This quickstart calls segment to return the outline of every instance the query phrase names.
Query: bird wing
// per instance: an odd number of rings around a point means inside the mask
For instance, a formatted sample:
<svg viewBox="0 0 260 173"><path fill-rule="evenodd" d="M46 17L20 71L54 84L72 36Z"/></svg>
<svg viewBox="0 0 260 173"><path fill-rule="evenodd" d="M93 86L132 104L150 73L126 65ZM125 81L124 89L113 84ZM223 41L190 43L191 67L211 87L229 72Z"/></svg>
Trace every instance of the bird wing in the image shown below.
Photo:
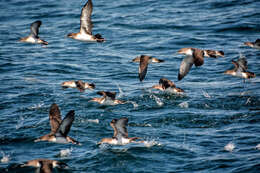
<svg viewBox="0 0 260 173"><path fill-rule="evenodd" d="M256 45L260 46L260 39L257 39L255 42Z"/></svg>
<svg viewBox="0 0 260 173"><path fill-rule="evenodd" d="M75 82L77 89L81 90L79 91L82 92L85 90L85 86L84 82L83 82L80 80L79 80Z"/></svg>
<svg viewBox="0 0 260 173"><path fill-rule="evenodd" d="M102 95L104 97L111 99L111 100L115 100L116 94L116 92L102 91L98 91L97 94Z"/></svg>
<svg viewBox="0 0 260 173"><path fill-rule="evenodd" d="M41 27L42 22L40 21L36 21L32 23L30 27L31 32L30 35L36 38L40 38L38 37L39 29L40 25Z"/></svg>
<svg viewBox="0 0 260 173"><path fill-rule="evenodd" d="M45 162L43 161L39 161L40 167L40 173L51 173L53 169L53 167L52 163Z"/></svg>
<svg viewBox="0 0 260 173"><path fill-rule="evenodd" d="M172 81L165 78L161 78L159 81L159 85L160 83L162 85L164 89L166 89L170 87L175 87L175 85Z"/></svg>
<svg viewBox="0 0 260 173"><path fill-rule="evenodd" d="M124 118L126 117L118 119L115 123L115 127L117 130L116 138L117 136L117 138L120 137L126 137L127 139L128 135L127 129L126 127L128 122L128 118Z"/></svg>
<svg viewBox="0 0 260 173"><path fill-rule="evenodd" d="M49 113L49 118L51 129L51 133L55 134L57 131L59 127L62 120L61 121L61 116L59 108L57 104L53 103L50 108Z"/></svg>
<svg viewBox="0 0 260 173"><path fill-rule="evenodd" d="M115 125L115 124L117 120L118 119L114 119L110 122L110 126L113 128L114 132L113 137L116 137L118 133L117 129Z"/></svg>
<svg viewBox="0 0 260 173"><path fill-rule="evenodd" d="M194 58L193 57L188 55L188 56L185 57L182 61L180 67L178 76L178 80L180 80L185 77L190 70L194 62Z"/></svg>
<svg viewBox="0 0 260 173"><path fill-rule="evenodd" d="M65 137L67 136L69 132L71 127L74 120L74 116L75 114L74 110L70 110L62 121L57 132L56 133L57 136L61 136Z"/></svg>
<svg viewBox="0 0 260 173"><path fill-rule="evenodd" d="M209 50L205 50L207 56L208 55L210 57L217 58L217 56L222 56L223 57L224 56L224 52L223 51Z"/></svg>
<svg viewBox="0 0 260 173"><path fill-rule="evenodd" d="M245 71L248 69L247 62L246 58L245 57L241 57L243 58L239 58L237 61L239 71L240 70L244 72Z"/></svg>
<svg viewBox="0 0 260 173"><path fill-rule="evenodd" d="M149 59L150 57L145 55L141 55L140 59L139 70L139 78L141 82L145 77L147 72Z"/></svg>
<svg viewBox="0 0 260 173"><path fill-rule="evenodd" d="M204 64L204 51L203 51L199 49L195 49L193 53L194 61L195 66L200 66Z"/></svg>
<svg viewBox="0 0 260 173"><path fill-rule="evenodd" d="M91 16L93 8L92 0L88 0L88 1L84 6L82 9L81 13L80 22L80 32L86 33L92 35L92 29L93 25L91 20Z"/></svg>
<svg viewBox="0 0 260 173"><path fill-rule="evenodd" d="M239 67L239 65L236 61L232 60L232 64L235 66L234 71L237 71Z"/></svg>

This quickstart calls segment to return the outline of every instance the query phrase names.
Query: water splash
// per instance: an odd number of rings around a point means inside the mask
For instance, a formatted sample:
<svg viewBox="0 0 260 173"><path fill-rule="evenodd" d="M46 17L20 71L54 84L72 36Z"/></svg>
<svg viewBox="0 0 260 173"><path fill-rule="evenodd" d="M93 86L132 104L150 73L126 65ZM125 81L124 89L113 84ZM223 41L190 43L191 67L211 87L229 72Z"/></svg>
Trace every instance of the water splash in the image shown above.
<svg viewBox="0 0 260 173"><path fill-rule="evenodd" d="M38 109L42 107L43 105L44 107L44 103L38 103L40 104L35 104L32 106L28 108L31 110Z"/></svg>
<svg viewBox="0 0 260 173"><path fill-rule="evenodd" d="M161 146L162 144L154 139L152 140L144 141L143 144L144 142L144 146L149 148L153 146Z"/></svg>
<svg viewBox="0 0 260 173"><path fill-rule="evenodd" d="M16 130L22 127L24 123L24 119L21 115L19 119L19 120L16 126Z"/></svg>
<svg viewBox="0 0 260 173"><path fill-rule="evenodd" d="M153 98L154 98L158 106L163 106L164 104L159 97L158 97L154 95L149 96Z"/></svg>
<svg viewBox="0 0 260 173"><path fill-rule="evenodd" d="M186 101L187 102L183 102L178 105L182 108L188 108L189 106L188 102Z"/></svg>
<svg viewBox="0 0 260 173"><path fill-rule="evenodd" d="M10 155L6 155L2 150L2 154L3 156L1 160L1 163L8 163L10 160Z"/></svg>
<svg viewBox="0 0 260 173"><path fill-rule="evenodd" d="M246 105L251 103L251 98L249 97L246 102L245 105L246 103Z"/></svg>
<svg viewBox="0 0 260 173"><path fill-rule="evenodd" d="M210 98L212 97L208 94L209 93L204 90L202 90L203 96L206 98Z"/></svg>
<svg viewBox="0 0 260 173"><path fill-rule="evenodd" d="M224 150L231 152L234 150L235 146L236 145L232 142L229 142L224 148Z"/></svg>
<svg viewBox="0 0 260 173"><path fill-rule="evenodd" d="M123 90L120 88L119 84L117 84L118 90L119 90L118 97L119 98L121 98L124 94Z"/></svg>
<svg viewBox="0 0 260 173"><path fill-rule="evenodd" d="M60 150L59 156L62 157L66 157L70 156L73 149L71 148L69 149Z"/></svg>
<svg viewBox="0 0 260 173"><path fill-rule="evenodd" d="M256 149L260 150L260 145L259 143L256 147Z"/></svg>
<svg viewBox="0 0 260 173"><path fill-rule="evenodd" d="M34 125L36 126L49 119L48 115L47 117L45 117L41 119L39 119L41 120Z"/></svg>
<svg viewBox="0 0 260 173"><path fill-rule="evenodd" d="M129 103L132 104L134 108L137 108L139 106L136 102L132 101L128 101L125 103Z"/></svg>
<svg viewBox="0 0 260 173"><path fill-rule="evenodd" d="M99 119L86 119L87 122L99 124Z"/></svg>

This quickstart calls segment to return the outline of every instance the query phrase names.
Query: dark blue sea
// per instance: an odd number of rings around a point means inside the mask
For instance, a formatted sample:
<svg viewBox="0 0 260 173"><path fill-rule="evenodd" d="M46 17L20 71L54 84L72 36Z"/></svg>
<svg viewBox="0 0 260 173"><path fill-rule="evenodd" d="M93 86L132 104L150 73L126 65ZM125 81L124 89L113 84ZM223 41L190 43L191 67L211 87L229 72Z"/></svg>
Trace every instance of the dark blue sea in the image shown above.
<svg viewBox="0 0 260 173"><path fill-rule="evenodd" d="M223 173L260 172L260 50L247 47L242 43L249 41L254 41L260 37L260 2L255 0L146 0L93 0L93 11L92 20L94 24L93 33L100 33L107 41L103 43L91 43L74 40L66 37L68 33L79 31L81 9L87 1L83 0L0 0L0 152L0 172L35 172L35 168L20 168L16 165L33 159L42 158L62 161L69 165L70 169L64 170L56 169L55 172L113 172L118 173L147 172L151 173L164 172L219 172ZM81 142L82 146L44 142L35 143L34 139L50 132L48 113L52 103L58 103L63 117L70 110L75 110L75 119L69 135ZM179 66L184 56L176 53L182 47L192 47L206 49L221 50L225 52L225 58L206 58L203 66L193 67L188 75L180 81L177 80ZM113 130L109 123L113 118L129 117L128 130L129 136L139 136L145 140L145 144L131 144L123 146L96 145L102 138L113 136ZM245 80L223 74L224 71L233 68L231 61L245 55L248 62L248 70L256 73L256 78ZM138 80L138 64L130 61L141 54L150 55L166 61L162 63L149 65L148 72L143 82ZM112 106L104 106L88 101L97 96L96 91L117 91L117 98L128 102L127 104ZM18 42L20 38L28 35L30 31L30 24L37 20L42 20L39 36L50 43L46 46ZM161 77L169 78L179 87L185 90L185 95L170 95L151 89L151 85L156 85ZM96 83L96 90L80 92L76 89L62 89L61 83L68 80L80 80Z"/></svg>

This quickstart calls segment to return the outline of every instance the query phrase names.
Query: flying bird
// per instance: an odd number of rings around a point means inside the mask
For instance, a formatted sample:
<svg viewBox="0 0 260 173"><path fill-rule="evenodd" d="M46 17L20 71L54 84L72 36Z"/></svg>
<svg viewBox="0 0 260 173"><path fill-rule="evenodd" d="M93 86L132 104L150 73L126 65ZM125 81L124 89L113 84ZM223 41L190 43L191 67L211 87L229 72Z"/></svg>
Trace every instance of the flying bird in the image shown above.
<svg viewBox="0 0 260 173"><path fill-rule="evenodd" d="M118 119L114 119L110 122L110 126L113 128L114 132L113 137L111 138L104 138L97 144L109 143L107 144L120 145L124 145L129 143L133 143L134 142L139 143L142 141L138 142L136 142L136 140L141 138L137 137L128 137L128 132L126 127L128 123L128 118L123 117L123 118Z"/></svg>
<svg viewBox="0 0 260 173"><path fill-rule="evenodd" d="M84 82L80 80L75 81L73 80L71 81L66 81L61 84L62 87L65 88L77 88L80 92L84 92L86 90L84 89L88 89L92 90L95 89L95 85L94 83L90 83Z"/></svg>
<svg viewBox="0 0 260 173"><path fill-rule="evenodd" d="M32 23L30 27L30 29L31 31L29 36L25 37L20 39L20 42L24 42L31 43L41 44L48 45L48 42L40 39L38 35L40 26L41 26L42 22L40 21L36 21Z"/></svg>
<svg viewBox="0 0 260 173"><path fill-rule="evenodd" d="M69 143L76 144L80 145L80 143L72 138L68 136L70 129L74 120L74 114L75 116L74 110L70 110L67 114L63 120L61 120L61 114L59 108L57 104L53 103L50 108L49 115L50 124L51 128L51 132L35 140L35 142L44 141L54 142L59 143Z"/></svg>
<svg viewBox="0 0 260 173"><path fill-rule="evenodd" d="M250 47L260 49L260 39L258 39L254 42L244 42L244 44Z"/></svg>
<svg viewBox="0 0 260 173"><path fill-rule="evenodd" d="M180 88L177 88L175 84L171 80L164 78L162 78L159 80L159 84L152 86L152 88L156 89L170 93L184 93L184 90Z"/></svg>
<svg viewBox="0 0 260 173"><path fill-rule="evenodd" d="M99 33L94 35L92 33L93 24L91 20L91 16L93 9L93 7L92 0L88 0L88 1L84 6L82 9L81 13L80 22L80 31L77 33L69 33L67 36L70 38L82 41L95 42L104 42L105 40Z"/></svg>
<svg viewBox="0 0 260 173"><path fill-rule="evenodd" d="M116 97L116 92L102 91L98 91L97 94L102 96L104 97L97 98L93 98L89 101L96 102L100 103L98 104L111 105L123 104L127 103L125 101L117 100Z"/></svg>
<svg viewBox="0 0 260 173"><path fill-rule="evenodd" d="M224 57L224 53L223 51L207 50L203 50L195 48L183 48L179 50L178 53L187 55L182 61L180 67L178 76L178 80L180 80L184 78L188 73L193 65L194 63L196 67L200 66L204 64L204 56L209 57L216 58L219 56Z"/></svg>
<svg viewBox="0 0 260 173"><path fill-rule="evenodd" d="M68 165L65 163L58 161L54 160L42 159L34 159L36 160L31 160L26 162L26 163L21 165L21 167L25 167L29 166L32 167L36 167L38 172L43 173L52 173L54 167L55 168L60 168L64 169L68 168Z"/></svg>
<svg viewBox="0 0 260 173"><path fill-rule="evenodd" d="M142 56L139 56L133 59L132 62L140 62L139 65L139 77L140 81L143 81L146 75L148 67L148 64L153 63L160 63L165 61L163 60L157 59L157 58L145 55L140 55Z"/></svg>
<svg viewBox="0 0 260 173"><path fill-rule="evenodd" d="M232 64L235 66L234 69L225 71L224 74L232 75L233 76L247 79L249 78L253 78L257 76L252 72L247 71L248 67L247 65L247 61L245 57L241 57L236 61L232 60Z"/></svg>

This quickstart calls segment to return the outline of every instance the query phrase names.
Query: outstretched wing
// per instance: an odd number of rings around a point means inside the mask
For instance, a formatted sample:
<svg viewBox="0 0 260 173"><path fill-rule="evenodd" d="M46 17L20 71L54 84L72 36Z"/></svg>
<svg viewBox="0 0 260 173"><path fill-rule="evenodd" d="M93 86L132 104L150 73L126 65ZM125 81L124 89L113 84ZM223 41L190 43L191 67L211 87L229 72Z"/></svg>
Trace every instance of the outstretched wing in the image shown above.
<svg viewBox="0 0 260 173"><path fill-rule="evenodd" d="M255 42L256 45L259 46L260 46L260 39L257 39Z"/></svg>
<svg viewBox="0 0 260 173"><path fill-rule="evenodd" d="M209 57L218 58L216 57L220 56L224 57L224 52L223 51L209 50L205 50L207 56L208 55Z"/></svg>
<svg viewBox="0 0 260 173"><path fill-rule="evenodd" d="M178 76L178 80L180 80L186 76L190 70L194 62L194 61L193 57L188 55L188 56L185 57L182 61L180 67Z"/></svg>
<svg viewBox="0 0 260 173"><path fill-rule="evenodd" d="M244 72L245 71L248 69L247 62L246 58L245 57L241 57L243 58L240 58L237 60L238 68L242 71Z"/></svg>
<svg viewBox="0 0 260 173"><path fill-rule="evenodd" d="M115 123L115 127L117 130L116 138L117 137L126 137L127 139L128 135L127 129L126 127L128 122L128 118L124 118L126 117L118 119Z"/></svg>
<svg viewBox="0 0 260 173"><path fill-rule="evenodd" d="M113 128L114 132L113 137L116 137L118 133L117 129L115 125L117 121L117 119L113 119L110 123L110 126Z"/></svg>
<svg viewBox="0 0 260 173"><path fill-rule="evenodd" d="M30 27L31 31L30 35L36 38L40 38L38 37L39 29L40 25L41 27L42 22L40 21L36 21L32 23Z"/></svg>
<svg viewBox="0 0 260 173"><path fill-rule="evenodd" d="M100 91L99 91L96 93L105 97L109 97L110 99L114 100L116 96L116 92Z"/></svg>
<svg viewBox="0 0 260 173"><path fill-rule="evenodd" d="M56 133L57 136L61 136L65 137L67 136L69 132L71 127L74 120L74 116L75 114L74 110L71 110L71 112L70 110L62 121L57 132Z"/></svg>
<svg viewBox="0 0 260 173"><path fill-rule="evenodd" d="M139 77L140 81L144 81L143 80L145 77L147 72L149 59L150 57L145 55L141 55L140 59L139 70Z"/></svg>
<svg viewBox="0 0 260 173"><path fill-rule="evenodd" d="M82 92L85 90L85 83L80 80L79 80L75 82L77 89L81 90L79 91Z"/></svg>
<svg viewBox="0 0 260 173"><path fill-rule="evenodd" d="M193 53L194 61L195 66L200 66L204 64L204 51L203 51L199 49L195 49Z"/></svg>
<svg viewBox="0 0 260 173"><path fill-rule="evenodd" d="M161 78L159 81L159 85L160 83L162 85L164 89L166 89L170 87L175 87L175 85L172 81L165 78Z"/></svg>
<svg viewBox="0 0 260 173"><path fill-rule="evenodd" d="M80 30L81 34L82 32L92 35L92 29L93 25L91 20L91 16L93 8L92 0L88 0L88 1L84 6L82 9L81 13L80 22Z"/></svg>
<svg viewBox="0 0 260 173"><path fill-rule="evenodd" d="M51 133L54 134L56 133L59 127L62 120L61 121L61 116L59 108L57 104L53 103L50 108L49 113L49 118L51 129Z"/></svg>

